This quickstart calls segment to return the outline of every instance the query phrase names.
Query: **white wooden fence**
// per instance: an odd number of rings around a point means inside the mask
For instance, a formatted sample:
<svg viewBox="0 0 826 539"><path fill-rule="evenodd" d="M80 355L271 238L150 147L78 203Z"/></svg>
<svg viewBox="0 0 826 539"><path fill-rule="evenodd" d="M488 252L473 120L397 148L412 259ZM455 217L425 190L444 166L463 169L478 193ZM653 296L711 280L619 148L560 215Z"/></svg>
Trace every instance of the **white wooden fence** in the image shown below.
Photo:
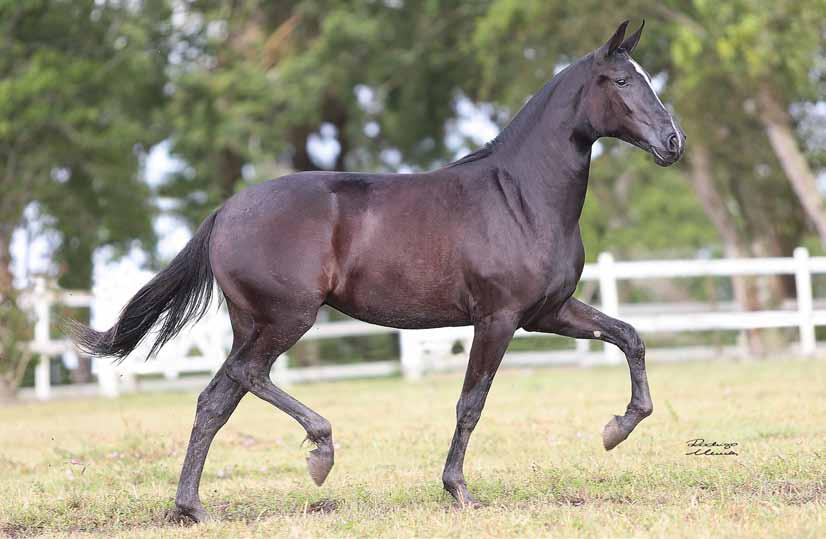
<svg viewBox="0 0 826 539"><path fill-rule="evenodd" d="M743 330L757 328L799 328L799 348L793 352L811 356L816 352L815 326L826 325L826 306L819 310L812 294L812 275L826 274L826 257L810 257L806 248L797 248L792 258L769 258L616 262L610 253L601 253L597 263L585 266L581 279L598 283L602 311L630 323L644 334L717 330ZM385 334L399 334L400 359L356 364L300 368L290 368L286 357L274 363L273 378L279 385L308 381L381 376L402 373L406 378L417 379L427 372L463 367L467 355L451 355L451 349L458 340L469 351L473 333L470 327L423 330L398 330L352 321L317 323L302 339L307 340ZM785 309L743 312L734 304L711 305L703 303L682 306L678 304L620 305L618 290L619 281L661 278L726 277L741 275L784 275L794 275L797 291L796 303ZM213 372L219 368L230 348L232 336L226 313L221 310L210 313L198 324L186 330L164 348L156 359L145 361L148 343L141 346L121 365L116 366L107 360L95 361L100 395L111 396L137 389L140 380L152 375L175 381L183 374ZM52 305L91 308L93 327L110 327L121 308L136 290L152 276L146 272L136 275L122 275L115 281L98 285L93 292L48 289L42 280L23 297L36 319L32 349L42 355L35 371L35 396L44 401L52 396L49 357L76 354L73 345L65 338L51 339L50 334ZM591 352L589 341L577 341L576 351L512 354L506 357L505 365L543 365L559 363L615 363L623 361L620 351L608 344L602 353ZM517 337L541 336L519 330ZM679 357L688 357L681 350Z"/></svg>

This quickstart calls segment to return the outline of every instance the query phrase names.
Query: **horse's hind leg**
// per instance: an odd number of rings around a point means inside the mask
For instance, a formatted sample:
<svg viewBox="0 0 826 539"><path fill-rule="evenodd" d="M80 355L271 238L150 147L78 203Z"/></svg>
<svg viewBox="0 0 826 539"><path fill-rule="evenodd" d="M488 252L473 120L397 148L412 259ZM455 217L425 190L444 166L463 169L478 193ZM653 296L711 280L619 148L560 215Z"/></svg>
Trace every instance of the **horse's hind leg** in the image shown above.
<svg viewBox="0 0 826 539"><path fill-rule="evenodd" d="M312 325L315 319L315 311L311 316L286 321L282 320L255 328L252 338L253 342L249 353L238 357L233 361L227 363L228 375L244 389L286 413L296 420L306 431L307 438L317 446L307 457L309 472L316 485L322 485L334 463L334 455L331 426L329 421L273 384L270 378L270 372L273 362L296 342Z"/></svg>
<svg viewBox="0 0 826 539"><path fill-rule="evenodd" d="M228 377L223 366L199 396L196 415L180 478L176 496L176 508L180 514L189 517L197 522L203 522L210 517L201 504L198 492L200 480L208 450L214 437L229 418L246 392L240 385Z"/></svg>
<svg viewBox="0 0 826 539"><path fill-rule="evenodd" d="M214 437L227 421L247 391L227 374L227 365L232 364L237 358L247 356L254 341L250 338L252 328L238 313L232 304L228 304L234 335L233 348L224 364L200 395L198 399L196 415L180 478L176 496L176 507L180 515L187 516L197 522L206 521L209 516L203 507L199 497L199 485L208 451Z"/></svg>
<svg viewBox="0 0 826 539"><path fill-rule="evenodd" d="M596 309L571 297L558 312L541 315L524 328L529 331L546 332L583 339L598 339L618 346L625 354L629 367L631 382L631 399L623 416L614 416L603 429L603 443L606 450L610 450L626 439L638 424L652 413L653 409L646 373L644 344L638 333L631 325L608 316Z"/></svg>

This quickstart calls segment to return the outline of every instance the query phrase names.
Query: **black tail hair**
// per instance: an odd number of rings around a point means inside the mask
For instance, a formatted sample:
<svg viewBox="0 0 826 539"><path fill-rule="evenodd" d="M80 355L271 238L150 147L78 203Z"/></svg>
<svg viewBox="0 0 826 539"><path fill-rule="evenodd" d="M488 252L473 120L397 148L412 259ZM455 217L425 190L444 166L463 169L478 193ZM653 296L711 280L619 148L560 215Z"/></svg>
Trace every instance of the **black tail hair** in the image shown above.
<svg viewBox="0 0 826 539"><path fill-rule="evenodd" d="M209 243L217 212L216 210L202 223L192 238L164 270L159 273L133 296L124 308L114 326L106 331L100 332L75 321L69 321L68 332L80 350L93 356L114 357L119 362L134 350L160 319L162 325L148 356L153 356L191 321L197 321L204 315L211 301L213 282L213 274L209 259Z"/></svg>

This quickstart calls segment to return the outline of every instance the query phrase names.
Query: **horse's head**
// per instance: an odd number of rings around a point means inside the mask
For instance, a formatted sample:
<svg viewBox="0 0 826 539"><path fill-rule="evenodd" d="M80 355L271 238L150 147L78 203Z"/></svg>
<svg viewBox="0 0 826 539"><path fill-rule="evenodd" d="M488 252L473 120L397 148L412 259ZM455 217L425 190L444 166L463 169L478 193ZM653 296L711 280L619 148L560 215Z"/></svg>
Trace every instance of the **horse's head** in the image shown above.
<svg viewBox="0 0 826 539"><path fill-rule="evenodd" d="M598 135L619 138L651 153L659 166L668 166L679 160L684 151L686 138L684 132L656 94L649 76L641 66L631 58L630 54L639 41L643 26L628 38L624 39L628 21L624 21L607 43L595 51L591 78L585 89L584 100L589 122Z"/></svg>

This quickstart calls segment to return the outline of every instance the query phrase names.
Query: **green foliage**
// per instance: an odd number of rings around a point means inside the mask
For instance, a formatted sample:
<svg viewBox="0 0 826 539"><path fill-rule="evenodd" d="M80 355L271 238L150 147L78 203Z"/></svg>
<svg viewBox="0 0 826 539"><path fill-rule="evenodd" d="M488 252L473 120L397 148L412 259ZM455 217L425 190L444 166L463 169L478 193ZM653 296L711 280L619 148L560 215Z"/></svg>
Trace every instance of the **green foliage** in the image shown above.
<svg viewBox="0 0 826 539"><path fill-rule="evenodd" d="M665 2L629 0L608 5L594 1L495 0L477 27L473 39L483 67L482 93L513 111L549 76L551 70L598 47L624 19L632 17L632 28L641 17L647 20L642 42L633 55L652 73L666 81L662 99L672 102L689 137L687 160L676 171L659 169L649 160L640 162L635 150L623 146L594 161L590 194L583 219L583 235L592 257L595 249L609 249L623 256L688 255L693 248L710 247L719 252L697 199L690 194L692 145L703 144L711 148L714 184L745 246L756 255L789 255L793 247L807 240L808 231L803 211L770 147L755 104L757 83L768 80L773 87L782 90L789 104L822 96L822 55L824 43L823 1L785 2L758 1L716 2L702 0ZM625 174L634 174L627 205L613 197L611 185Z"/></svg>
<svg viewBox="0 0 826 539"><path fill-rule="evenodd" d="M0 186L4 193L0 206L0 223L16 226L25 207L35 201L51 220L61 239L56 255L58 264L66 264L64 285L88 287L91 283L91 254L98 246L111 245L126 250L136 238L151 251L155 242L150 220L153 213L149 190L139 177L143 157L151 145L164 138L157 115L158 106L165 100L163 90L168 53L169 11L165 1L151 0L139 3L30 1L0 3L0 154ZM8 237L3 237L0 244L7 244ZM2 232L10 234L8 225Z"/></svg>
<svg viewBox="0 0 826 539"><path fill-rule="evenodd" d="M454 100L462 89L473 88L478 72L471 49L463 40L486 4L453 1L384 3L362 0L355 2L264 2L248 0L229 7L225 3L199 2L191 4L191 29L181 38L188 46L189 62L172 71L173 99L167 115L172 127L172 150L187 166L168 180L162 193L180 200L176 210L193 223L198 223L207 211L247 184L271 178L280 166L299 171L331 166L315 162L306 149L308 139L324 125L333 126L340 149L333 169L396 169L401 163L387 157L386 150L400 151L405 166L430 167L450 156L445 143L445 123L455 115Z"/></svg>
<svg viewBox="0 0 826 539"><path fill-rule="evenodd" d="M649 156L637 150L615 143L607 143L605 153L593 162L588 195L581 222L588 261L593 262L600 252L608 251L623 259L662 257L668 258L693 257L700 250L715 244L715 233L679 168L662 169L653 165Z"/></svg>
<svg viewBox="0 0 826 539"><path fill-rule="evenodd" d="M103 245L121 253L136 245L154 252L152 191L139 179L147 150L165 137L184 168L167 178L160 192L191 225L239 189L292 170L320 168L387 170L432 168L453 157L447 137L460 95L493 105L494 120L502 124L560 67L599 46L624 18L648 21L635 57L664 84L663 99L673 104L690 138L686 161L673 169L656 168L649 156L622 143L607 142L594 163L582 225L589 261L604 249L621 258L691 256L702 250L720 254L722 246L693 191L692 144L709 147L714 187L747 254L788 255L797 244L813 244L807 221L767 140L755 101L755 87L767 82L787 105L810 104L824 94L824 0L738 0L723 3L706 0L625 0L609 4L596 0L499 0L467 1L215 0L116 2L31 0L24 2L0 1L0 190L0 265L7 265L8 240L25 207L34 201L59 235L56 262L63 286L84 288L90 285L92 253ZM826 163L822 127L804 107L799 107L800 133L814 165ZM340 150L335 163L318 163L307 150L308 140L322 131L333 134Z"/></svg>
<svg viewBox="0 0 826 539"><path fill-rule="evenodd" d="M673 47L680 50L682 65L696 65L708 69L709 51L713 53L718 68L726 73L746 91L757 81L769 79L794 99L817 99L823 82L812 76L813 62L822 54L824 33L826 25L821 15L826 9L824 0L783 1L761 0L740 0L723 3L697 0L691 3L691 16L696 24L691 28L685 28L677 34Z"/></svg>

